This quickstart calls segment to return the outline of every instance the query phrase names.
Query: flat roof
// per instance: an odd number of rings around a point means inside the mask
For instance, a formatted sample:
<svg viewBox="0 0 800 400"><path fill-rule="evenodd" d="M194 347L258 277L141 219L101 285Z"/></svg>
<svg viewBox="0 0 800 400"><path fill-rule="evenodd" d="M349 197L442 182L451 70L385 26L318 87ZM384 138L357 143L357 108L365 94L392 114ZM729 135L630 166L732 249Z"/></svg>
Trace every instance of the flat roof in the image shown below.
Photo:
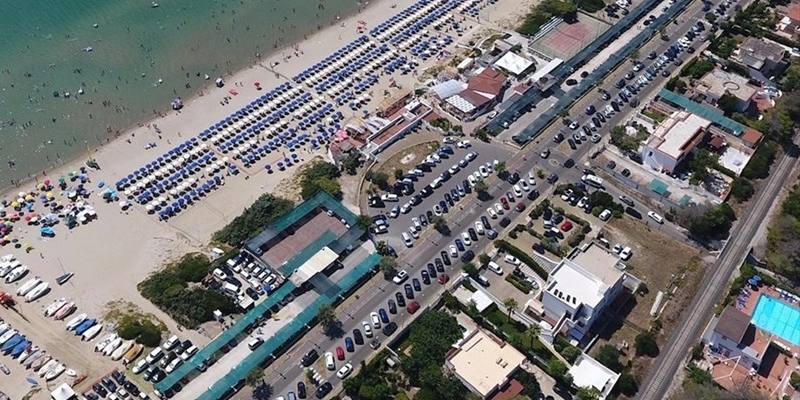
<svg viewBox="0 0 800 400"><path fill-rule="evenodd" d="M698 87L701 91L711 94L718 98L728 93L743 101L750 100L757 90L754 86L749 85L749 79L736 74L730 73L716 68L702 77L699 82Z"/></svg>
<svg viewBox="0 0 800 400"><path fill-rule="evenodd" d="M648 144L650 148L656 149L668 156L676 160L685 152L692 149L687 149L687 145L693 140L701 129L706 129L711 125L711 121L687 111L683 110L674 113L665 120L657 127Z"/></svg>
<svg viewBox="0 0 800 400"><path fill-rule="evenodd" d="M575 362L568 372L573 378L574 385L578 387L593 387L600 391L602 398L606 398L618 379L620 375L612 371L586 354L582 354Z"/></svg>
<svg viewBox="0 0 800 400"><path fill-rule="evenodd" d="M339 258L337 253L332 250L327 246L325 246L316 253L296 270L291 275L289 279L295 286L300 286L313 276L321 272Z"/></svg>
<svg viewBox="0 0 800 400"><path fill-rule="evenodd" d="M507 53L494 63L494 66L504 69L515 75L519 75L531 67L534 63L534 62L509 51Z"/></svg>
<svg viewBox="0 0 800 400"><path fill-rule="evenodd" d="M489 334L480 329L476 329L447 360L452 371L482 396L485 397L505 383L508 378L525 360L525 356L512 346Z"/></svg>
<svg viewBox="0 0 800 400"><path fill-rule="evenodd" d="M77 395L75 391L66 383L62 383L61 385L57 387L54 391L51 392L51 398L54 400L68 400L77 399Z"/></svg>
<svg viewBox="0 0 800 400"><path fill-rule="evenodd" d="M571 259L563 259L550 274L546 289L549 293L565 302L574 305L583 304L595 308L604 297L606 292L618 282L625 274L614 266L619 262L619 258L614 256L594 245L589 245L585 251L578 250L579 254L574 255Z"/></svg>

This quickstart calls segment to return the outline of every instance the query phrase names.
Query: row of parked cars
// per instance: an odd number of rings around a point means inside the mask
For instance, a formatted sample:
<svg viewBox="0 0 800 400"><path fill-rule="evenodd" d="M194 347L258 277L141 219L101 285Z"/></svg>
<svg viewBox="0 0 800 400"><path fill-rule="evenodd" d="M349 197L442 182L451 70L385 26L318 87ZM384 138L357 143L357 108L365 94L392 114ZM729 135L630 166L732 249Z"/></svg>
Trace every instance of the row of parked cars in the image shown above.
<svg viewBox="0 0 800 400"><path fill-rule="evenodd" d="M216 288L233 297L239 302L242 302L246 296L250 297L254 301L266 293L264 286L273 287L282 283L283 278L277 273L257 262L249 253L242 252L227 260L224 266L214 269L212 274L219 282L219 286L212 285L212 288ZM245 284L234 275L238 274L247 283Z"/></svg>

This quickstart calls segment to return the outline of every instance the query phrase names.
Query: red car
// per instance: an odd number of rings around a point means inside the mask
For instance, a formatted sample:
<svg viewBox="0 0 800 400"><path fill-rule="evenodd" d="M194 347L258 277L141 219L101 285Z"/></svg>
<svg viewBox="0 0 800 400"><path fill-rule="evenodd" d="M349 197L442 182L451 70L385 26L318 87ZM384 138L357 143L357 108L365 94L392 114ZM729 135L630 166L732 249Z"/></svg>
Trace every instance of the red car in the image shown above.
<svg viewBox="0 0 800 400"><path fill-rule="evenodd" d="M440 274L438 277L438 281L440 284L444 284L449 280L449 276L446 274Z"/></svg>
<svg viewBox="0 0 800 400"><path fill-rule="evenodd" d="M418 302L417 301L413 301L407 306L407 310L409 314L413 314L419 310L420 306Z"/></svg>
<svg viewBox="0 0 800 400"><path fill-rule="evenodd" d="M505 210L509 210L510 208L508 201L505 197L501 197L500 200L502 204L502 206Z"/></svg>
<svg viewBox="0 0 800 400"><path fill-rule="evenodd" d="M525 208L525 204L521 202L515 206L515 210L518 212L522 212Z"/></svg>
<svg viewBox="0 0 800 400"><path fill-rule="evenodd" d="M572 223L568 220L561 225L561 230L565 232L569 231L573 227Z"/></svg>
<svg viewBox="0 0 800 400"><path fill-rule="evenodd" d="M344 360L345 358L345 354L343 348L339 346L339 347L336 348L336 355L339 360Z"/></svg>

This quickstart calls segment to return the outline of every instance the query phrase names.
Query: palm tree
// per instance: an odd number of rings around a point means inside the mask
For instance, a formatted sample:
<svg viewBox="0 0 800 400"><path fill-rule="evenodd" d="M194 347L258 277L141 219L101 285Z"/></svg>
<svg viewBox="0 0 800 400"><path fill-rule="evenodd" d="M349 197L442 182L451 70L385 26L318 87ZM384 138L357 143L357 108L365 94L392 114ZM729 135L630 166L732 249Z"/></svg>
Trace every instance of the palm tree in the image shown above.
<svg viewBox="0 0 800 400"><path fill-rule="evenodd" d="M395 259L389 256L382 256L379 262L379 268L384 274L386 278L390 277L396 269L398 265Z"/></svg>
<svg viewBox="0 0 800 400"><path fill-rule="evenodd" d="M384 241L379 241L375 244L376 252L380 255L386 255L387 253L387 243Z"/></svg>
<svg viewBox="0 0 800 400"><path fill-rule="evenodd" d="M502 176L507 170L507 166L505 161L500 161L495 167L495 169L498 175Z"/></svg>
<svg viewBox="0 0 800 400"><path fill-rule="evenodd" d="M372 223L372 219L370 216L364 215L358 215L356 218L355 222L355 226L366 231L367 230L371 227Z"/></svg>
<svg viewBox="0 0 800 400"><path fill-rule="evenodd" d="M503 303L506 308L508 312L508 317L510 320L512 312L516 311L517 310L519 306L518 302L515 298L511 297L507 297L503 302Z"/></svg>
<svg viewBox="0 0 800 400"><path fill-rule="evenodd" d="M476 192L480 192L483 193L487 192L488 188L488 186L485 182L481 180L476 183L474 188Z"/></svg>
<svg viewBox="0 0 800 400"><path fill-rule="evenodd" d="M255 388L264 382L264 370L258 366L257 366L247 374L245 378L245 383L249 386Z"/></svg>
<svg viewBox="0 0 800 400"><path fill-rule="evenodd" d="M533 342L535 338L538 338L541 333L541 329L540 325L536 324L530 324L526 329L524 333L530 337L530 346L533 347Z"/></svg>
<svg viewBox="0 0 800 400"><path fill-rule="evenodd" d="M319 309L317 314L317 318L319 322L323 327L326 331L333 327L337 321L337 320L334 308L329 304L323 304Z"/></svg>
<svg viewBox="0 0 800 400"><path fill-rule="evenodd" d="M444 234L448 229L447 222L445 218L441 216L434 216L431 221L432 222L435 229L440 232Z"/></svg>

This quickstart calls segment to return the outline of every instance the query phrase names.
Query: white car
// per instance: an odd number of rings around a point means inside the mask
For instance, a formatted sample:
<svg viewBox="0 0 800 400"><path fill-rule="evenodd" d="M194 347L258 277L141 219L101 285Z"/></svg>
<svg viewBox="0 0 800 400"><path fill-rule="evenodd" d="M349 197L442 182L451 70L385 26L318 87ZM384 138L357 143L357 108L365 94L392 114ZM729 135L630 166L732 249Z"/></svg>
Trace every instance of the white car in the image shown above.
<svg viewBox="0 0 800 400"><path fill-rule="evenodd" d="M504 257L504 261L512 265L519 266L521 263L517 258L511 255L507 254Z"/></svg>
<svg viewBox="0 0 800 400"><path fill-rule="evenodd" d="M522 180L520 180L518 184L523 191L528 192L529 192L531 188L526 181Z"/></svg>
<svg viewBox="0 0 800 400"><path fill-rule="evenodd" d="M462 140L457 143L457 147L459 148L463 148L465 149L471 147L471 144L469 140Z"/></svg>
<svg viewBox="0 0 800 400"><path fill-rule="evenodd" d="M600 213L599 218L599 219L603 221L607 221L611 217L612 213L610 210L606 209L605 209Z"/></svg>
<svg viewBox="0 0 800 400"><path fill-rule="evenodd" d="M219 268L215 268L213 271L213 275L218 279L220 280L224 280L227 278L227 274L220 269Z"/></svg>
<svg viewBox="0 0 800 400"><path fill-rule="evenodd" d="M496 212L500 215L504 214L504 211L502 205L499 203L495 203L494 206Z"/></svg>
<svg viewBox="0 0 800 400"><path fill-rule="evenodd" d="M561 199L564 201L568 201L569 199L573 194L573 190L572 189L568 189L561 195Z"/></svg>
<svg viewBox="0 0 800 400"><path fill-rule="evenodd" d="M472 175L475 179L477 181L482 181L483 179L483 177L480 171L474 171Z"/></svg>
<svg viewBox="0 0 800 400"><path fill-rule="evenodd" d="M632 254L632 250L630 247L626 247L621 251L620 256L620 258L624 261L626 261L631 258Z"/></svg>
<svg viewBox="0 0 800 400"><path fill-rule="evenodd" d="M513 185L513 190L516 197L522 197L522 192L521 188L518 184L514 184L516 185Z"/></svg>
<svg viewBox="0 0 800 400"><path fill-rule="evenodd" d="M496 212L493 207L490 206L486 211L490 218L495 219L499 218Z"/></svg>
<svg viewBox="0 0 800 400"><path fill-rule="evenodd" d="M326 366L327 370L334 370L335 368L335 360L332 352L326 352L324 355L324 359Z"/></svg>
<svg viewBox="0 0 800 400"><path fill-rule="evenodd" d="M396 284L400 284L404 282L408 278L408 274L406 270L401 270L393 277L392 281Z"/></svg>
<svg viewBox="0 0 800 400"><path fill-rule="evenodd" d="M443 214L442 208L437 204L433 206L433 213L437 216L442 216Z"/></svg>
<svg viewBox="0 0 800 400"><path fill-rule="evenodd" d="M149 365L146 359L140 359L132 369L133 374L138 374L144 371Z"/></svg>
<svg viewBox="0 0 800 400"><path fill-rule="evenodd" d="M402 214L406 214L411 211L412 207L412 206L409 201L409 203L405 203L401 208L400 211Z"/></svg>
<svg viewBox="0 0 800 400"><path fill-rule="evenodd" d="M579 201L577 204L577 207L580 208L584 208L589 200L589 198L585 196L583 196Z"/></svg>
<svg viewBox="0 0 800 400"><path fill-rule="evenodd" d="M460 169L460 167L456 164L449 168L448 172L451 174L456 174Z"/></svg>
<svg viewBox="0 0 800 400"><path fill-rule="evenodd" d="M352 372L353 368L352 364L348 362L348 363L343 366L337 371L336 376L341 379L345 378Z"/></svg>
<svg viewBox="0 0 800 400"><path fill-rule="evenodd" d="M373 328L378 329L382 326L381 325L380 319L377 313L375 312L371 312L370 314L370 318L372 325Z"/></svg>
<svg viewBox="0 0 800 400"><path fill-rule="evenodd" d="M415 227L411 226L413 227L409 227L409 232L411 236L415 239L418 239L419 237L419 231L417 231Z"/></svg>
<svg viewBox="0 0 800 400"><path fill-rule="evenodd" d="M400 210L399 206L396 206L391 209L389 216L391 218L397 218L397 217L399 214Z"/></svg>
<svg viewBox="0 0 800 400"><path fill-rule="evenodd" d="M528 184L532 186L534 186L536 185L536 181L534 172L533 171L529 171L527 175ZM548 150L548 154L549 156L549 152Z"/></svg>
<svg viewBox="0 0 800 400"><path fill-rule="evenodd" d="M448 137L450 136L443 138L443 144L448 144L455 143L455 139L452 137Z"/></svg>
<svg viewBox="0 0 800 400"><path fill-rule="evenodd" d="M478 180L472 175L471 174L467 176L470 187L474 188L475 187Z"/></svg>
<svg viewBox="0 0 800 400"><path fill-rule="evenodd" d="M476 232L480 235L484 235L485 233L485 228L482 222L478 221L477 220L474 224Z"/></svg>
<svg viewBox="0 0 800 400"><path fill-rule="evenodd" d="M493 166L492 162L487 162L486 161L485 166L489 173L492 173L493 171Z"/></svg>
<svg viewBox="0 0 800 400"><path fill-rule="evenodd" d="M183 359L179 358L175 358L165 369L165 372L168 374L172 372L179 367L183 363Z"/></svg>
<svg viewBox="0 0 800 400"><path fill-rule="evenodd" d="M503 274L503 270L502 269L498 264L493 261L491 261L487 264L487 268L492 271L499 275L501 275Z"/></svg>
<svg viewBox="0 0 800 400"><path fill-rule="evenodd" d="M362 323L362 327L364 331L365 336L369 338L371 338L373 337L373 333L372 328L369 322L367 321L363 321Z"/></svg>
<svg viewBox="0 0 800 400"><path fill-rule="evenodd" d="M470 237L467 232L462 232L461 234L461 238L465 246L470 246L472 242L471 241Z"/></svg>
<svg viewBox="0 0 800 400"><path fill-rule="evenodd" d="M540 157L545 159L549 157L550 155L550 150L551 149L547 148L540 153Z"/></svg>
<svg viewBox="0 0 800 400"><path fill-rule="evenodd" d="M660 224L663 224L663 217L656 213L652 211L650 211L647 213L649 217L655 221Z"/></svg>
<svg viewBox="0 0 800 400"><path fill-rule="evenodd" d="M454 245L450 245L449 248L448 247L450 257L454 258L458 257L458 250L456 246Z"/></svg>
<svg viewBox="0 0 800 400"><path fill-rule="evenodd" d="M487 168L484 166L480 166L478 172L479 172L481 177L485 178L489 176L489 172Z"/></svg>

